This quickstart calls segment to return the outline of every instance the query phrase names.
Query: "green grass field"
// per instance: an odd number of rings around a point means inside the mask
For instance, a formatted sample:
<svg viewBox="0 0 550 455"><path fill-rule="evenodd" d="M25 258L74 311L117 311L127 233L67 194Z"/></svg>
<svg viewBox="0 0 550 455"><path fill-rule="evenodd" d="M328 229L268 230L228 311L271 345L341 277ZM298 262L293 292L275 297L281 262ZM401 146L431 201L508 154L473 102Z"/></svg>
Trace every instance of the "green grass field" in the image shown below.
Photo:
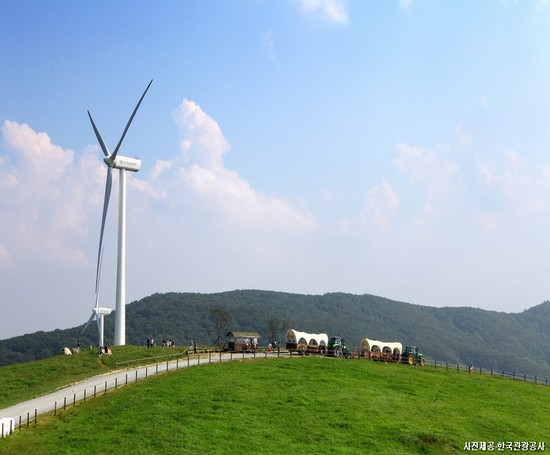
<svg viewBox="0 0 550 455"><path fill-rule="evenodd" d="M16 433L0 442L0 453L67 454L150 454L154 453L213 454L431 454L464 453L465 442L543 442L550 448L550 388L525 382L449 370L352 360L317 358L279 358L205 365L155 377L83 403L56 416L43 416L37 425Z"/></svg>
<svg viewBox="0 0 550 455"><path fill-rule="evenodd" d="M54 391L59 388L92 376L104 373L119 368L123 368L149 364L170 359L183 353L179 350L168 350L160 348L147 349L135 346L125 346L115 348L115 355L98 357L96 351L84 350L77 355L68 356L60 355L44 360L12 365L0 368L0 408L4 408L17 403Z"/></svg>

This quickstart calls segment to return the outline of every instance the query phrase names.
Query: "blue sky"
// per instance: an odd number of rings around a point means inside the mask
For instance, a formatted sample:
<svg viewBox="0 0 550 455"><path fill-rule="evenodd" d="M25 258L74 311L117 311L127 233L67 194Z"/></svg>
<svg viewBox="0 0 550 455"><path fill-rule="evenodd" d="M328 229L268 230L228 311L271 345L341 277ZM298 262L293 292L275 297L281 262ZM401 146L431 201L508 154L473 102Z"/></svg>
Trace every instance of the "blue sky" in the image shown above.
<svg viewBox="0 0 550 455"><path fill-rule="evenodd" d="M126 137L120 153L142 159L141 171L128 177L127 302L161 291L214 292L237 289L262 289L311 294L330 292L368 293L417 304L435 306L469 306L516 313L550 299L550 3L546 0L506 1L360 0L202 1L3 1L0 19L0 238L1 338L85 323L94 304L95 271L106 168L86 112L90 110L108 146L113 149L134 107L150 79L154 81ZM115 307L117 181L115 177L105 241L100 305Z"/></svg>

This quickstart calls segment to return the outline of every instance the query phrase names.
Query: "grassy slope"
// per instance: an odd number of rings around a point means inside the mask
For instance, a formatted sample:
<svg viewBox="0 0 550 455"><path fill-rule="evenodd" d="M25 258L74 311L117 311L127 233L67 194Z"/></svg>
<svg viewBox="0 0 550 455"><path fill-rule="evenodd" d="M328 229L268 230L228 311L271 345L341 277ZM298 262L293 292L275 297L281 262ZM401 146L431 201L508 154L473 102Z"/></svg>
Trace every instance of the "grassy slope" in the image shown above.
<svg viewBox="0 0 550 455"><path fill-rule="evenodd" d="M56 390L62 387L89 377L107 372L123 365L133 366L167 360L165 356L169 353L174 355L181 354L180 350L170 350L159 348L149 349L133 346L115 347L115 355L98 357L95 351L84 350L77 355L68 356L64 355L59 355L49 359L0 367L0 408L5 408L9 406ZM129 365L125 363L132 360L137 360Z"/></svg>
<svg viewBox="0 0 550 455"><path fill-rule="evenodd" d="M183 370L139 383L82 404L60 416L43 418L37 426L19 432L0 443L1 453L80 453L87 454L116 453L128 454L175 453L232 453L263 454L307 453L311 454L402 453L462 453L465 441L543 441L550 446L550 425L547 414L550 403L550 391L548 387L483 375L429 368L334 359L292 358L218 364Z"/></svg>

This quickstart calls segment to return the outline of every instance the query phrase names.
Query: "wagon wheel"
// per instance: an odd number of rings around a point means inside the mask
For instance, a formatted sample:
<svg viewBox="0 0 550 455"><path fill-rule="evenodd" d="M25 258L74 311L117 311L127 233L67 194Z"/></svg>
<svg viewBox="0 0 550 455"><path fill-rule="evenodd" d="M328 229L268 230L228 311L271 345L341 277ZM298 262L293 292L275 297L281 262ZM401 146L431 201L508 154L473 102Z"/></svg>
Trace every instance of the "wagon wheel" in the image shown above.
<svg viewBox="0 0 550 455"><path fill-rule="evenodd" d="M423 357L420 362L420 365L423 366L425 365L425 360Z"/></svg>
<svg viewBox="0 0 550 455"><path fill-rule="evenodd" d="M415 359L414 355L410 354L408 358L408 362L410 365L414 365L415 363Z"/></svg>

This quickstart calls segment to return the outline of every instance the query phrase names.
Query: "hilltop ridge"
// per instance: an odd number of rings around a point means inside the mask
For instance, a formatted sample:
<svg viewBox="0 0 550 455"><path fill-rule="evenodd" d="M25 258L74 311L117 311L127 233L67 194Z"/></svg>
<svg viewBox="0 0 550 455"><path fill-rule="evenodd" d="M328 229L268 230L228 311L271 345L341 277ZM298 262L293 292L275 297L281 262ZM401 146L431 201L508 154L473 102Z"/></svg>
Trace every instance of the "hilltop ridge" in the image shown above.
<svg viewBox="0 0 550 455"><path fill-rule="evenodd" d="M363 337L398 341L419 346L428 358L451 363L473 364L497 370L513 371L550 377L550 302L546 302L519 313L505 313L468 307L444 307L438 308L400 302L368 294L329 293L322 295L308 295L259 290L237 290L210 294L192 293L156 293L127 305L127 340L128 344L143 345L147 336L173 338L177 344L186 344L192 339L203 345L211 345L216 339L215 328L209 312L213 306L221 306L233 317L230 330L254 330L261 334L263 344L267 343L269 320L275 318L279 323L279 328L290 327L300 330L344 336L351 347L358 347ZM35 333L0 341L0 366L48 357L57 354L62 346L74 346L79 338L82 346L95 345L96 334L91 325L81 337L82 326L69 329ZM106 343L112 343L114 314L106 318ZM283 329L278 331L278 339L284 341Z"/></svg>

